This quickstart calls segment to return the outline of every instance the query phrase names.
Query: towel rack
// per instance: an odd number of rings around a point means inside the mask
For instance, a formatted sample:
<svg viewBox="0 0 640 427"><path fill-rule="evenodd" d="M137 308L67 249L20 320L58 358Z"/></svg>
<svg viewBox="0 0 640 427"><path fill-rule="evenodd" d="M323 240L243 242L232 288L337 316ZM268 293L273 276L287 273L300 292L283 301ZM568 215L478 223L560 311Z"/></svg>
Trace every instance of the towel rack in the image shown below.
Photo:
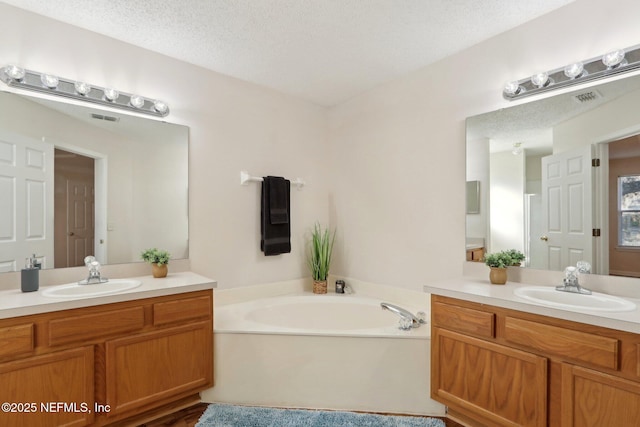
<svg viewBox="0 0 640 427"><path fill-rule="evenodd" d="M240 171L240 184L245 186L249 184L249 182L262 182L264 178L260 177L251 176L247 171ZM299 191L306 184L301 178L297 178L293 180L292 179L291 184L296 186Z"/></svg>

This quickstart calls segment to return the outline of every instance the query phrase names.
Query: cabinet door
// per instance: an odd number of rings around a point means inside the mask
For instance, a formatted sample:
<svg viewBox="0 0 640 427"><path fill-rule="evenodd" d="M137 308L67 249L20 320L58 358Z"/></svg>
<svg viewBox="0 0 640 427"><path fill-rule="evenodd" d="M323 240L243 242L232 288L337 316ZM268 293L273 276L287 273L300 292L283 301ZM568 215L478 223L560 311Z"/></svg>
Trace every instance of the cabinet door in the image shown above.
<svg viewBox="0 0 640 427"><path fill-rule="evenodd" d="M434 327L432 339L432 398L465 415L488 425L501 426L547 426L547 359L542 357L450 331Z"/></svg>
<svg viewBox="0 0 640 427"><path fill-rule="evenodd" d="M112 416L139 409L147 409L167 403L167 399L199 391L213 385L212 360L213 356L212 343L212 321L206 321L178 327L169 328L141 335L107 341L105 345L106 355L106 398L111 410L106 416Z"/></svg>
<svg viewBox="0 0 640 427"><path fill-rule="evenodd" d="M0 413L0 425L4 427L16 426L45 427L54 426L77 427L88 425L94 421L94 353L93 346L79 348L43 355L0 364L0 400L3 404L3 409ZM6 407L5 402L11 405Z"/></svg>
<svg viewBox="0 0 640 427"><path fill-rule="evenodd" d="M564 363L562 370L562 427L580 427L599 426L634 427L640 426L640 383L630 381L588 369Z"/></svg>

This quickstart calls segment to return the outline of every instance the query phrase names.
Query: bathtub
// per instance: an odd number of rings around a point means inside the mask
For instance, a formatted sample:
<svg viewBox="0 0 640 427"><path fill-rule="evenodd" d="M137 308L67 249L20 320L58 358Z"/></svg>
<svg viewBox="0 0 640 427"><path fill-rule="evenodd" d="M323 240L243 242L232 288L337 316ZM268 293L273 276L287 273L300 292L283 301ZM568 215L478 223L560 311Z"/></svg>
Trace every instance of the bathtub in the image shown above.
<svg viewBox="0 0 640 427"><path fill-rule="evenodd" d="M428 324L408 331L398 329L398 316L379 307L382 299L358 295L317 295L309 293L263 298L215 307L214 332L214 366L215 386L202 393L202 401L277 407L344 410L441 416L445 413L444 406L429 398L430 380L430 333ZM418 307L397 303L412 312L427 311L429 305Z"/></svg>

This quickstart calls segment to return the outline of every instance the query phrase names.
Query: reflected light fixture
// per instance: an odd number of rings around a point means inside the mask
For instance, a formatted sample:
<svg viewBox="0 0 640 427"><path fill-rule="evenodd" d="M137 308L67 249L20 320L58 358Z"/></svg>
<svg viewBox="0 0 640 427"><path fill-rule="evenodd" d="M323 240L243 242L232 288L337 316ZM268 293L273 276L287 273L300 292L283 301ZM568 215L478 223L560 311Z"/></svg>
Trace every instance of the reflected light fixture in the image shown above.
<svg viewBox="0 0 640 427"><path fill-rule="evenodd" d="M520 142L518 142L513 144L512 154L515 155L519 155L523 153L522 143Z"/></svg>
<svg viewBox="0 0 640 427"><path fill-rule="evenodd" d="M537 73L528 78L508 82L503 88L503 97L508 100L514 100L552 90L599 79L640 69L640 45L624 49L618 49L608 52L601 56L582 61L572 63L563 67L546 72Z"/></svg>
<svg viewBox="0 0 640 427"><path fill-rule="evenodd" d="M113 88L105 88L79 81L72 80L51 74L28 70L13 64L10 64L0 68L0 80L12 87L94 103L113 108L117 108L164 118L169 114L169 108L167 103L162 101L137 95L121 92Z"/></svg>

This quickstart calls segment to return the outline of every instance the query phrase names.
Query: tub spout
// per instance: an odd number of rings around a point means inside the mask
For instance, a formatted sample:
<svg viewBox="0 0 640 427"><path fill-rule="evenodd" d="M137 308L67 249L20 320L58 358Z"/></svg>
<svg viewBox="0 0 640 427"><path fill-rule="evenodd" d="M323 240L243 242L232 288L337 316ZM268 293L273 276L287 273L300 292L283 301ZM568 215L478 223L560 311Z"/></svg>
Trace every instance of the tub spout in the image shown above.
<svg viewBox="0 0 640 427"><path fill-rule="evenodd" d="M400 316L401 320L404 319L411 323L409 327L416 328L420 326L421 324L426 323L423 312L419 312L417 316L404 309L400 307L390 303L382 302L380 305L383 310L388 310L393 312Z"/></svg>

